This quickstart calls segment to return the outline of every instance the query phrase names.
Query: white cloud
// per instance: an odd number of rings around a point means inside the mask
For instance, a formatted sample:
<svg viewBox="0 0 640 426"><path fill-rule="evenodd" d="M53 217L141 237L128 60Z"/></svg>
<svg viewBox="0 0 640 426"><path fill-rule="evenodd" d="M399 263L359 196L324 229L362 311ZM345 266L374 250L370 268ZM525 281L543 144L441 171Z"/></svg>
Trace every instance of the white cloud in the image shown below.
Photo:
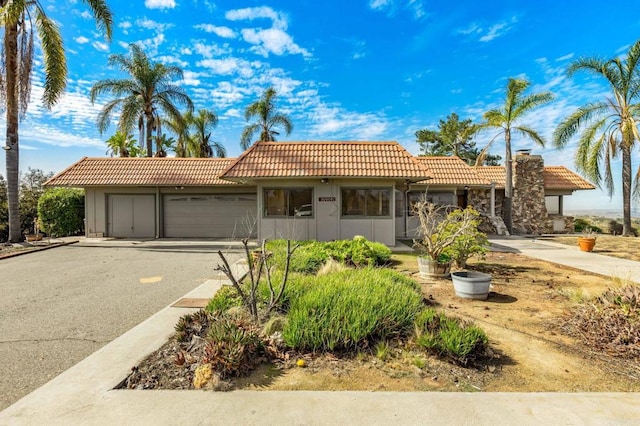
<svg viewBox="0 0 640 426"><path fill-rule="evenodd" d="M230 10L224 15L228 20L235 21L262 19L268 19L272 21L272 27L267 29L261 28L246 28L241 31L244 40L249 43L254 45L251 50L266 57L271 53L280 56L286 54L300 54L306 57L311 57L310 52L296 44L293 39L286 31L288 24L284 14L274 11L271 7L260 7Z"/></svg>
<svg viewBox="0 0 640 426"><path fill-rule="evenodd" d="M145 17L136 20L136 26L146 29L154 30L160 32L165 30L174 26L173 24L161 23L152 20Z"/></svg>
<svg viewBox="0 0 640 426"><path fill-rule="evenodd" d="M176 5L175 0L145 0L145 6L149 9L171 9L175 8Z"/></svg>
<svg viewBox="0 0 640 426"><path fill-rule="evenodd" d="M225 38L235 38L236 34L233 30L225 26L217 26L210 24L200 24L195 26L196 29L200 29L208 33L214 33L220 37Z"/></svg>
<svg viewBox="0 0 640 426"><path fill-rule="evenodd" d="M463 92L463 89L459 88L458 89L454 89L450 91L453 94L458 94Z"/></svg>
<svg viewBox="0 0 640 426"><path fill-rule="evenodd" d="M266 30L244 29L242 31L243 39L249 43L256 45L251 49L267 58L270 53L280 56L286 53L295 54L300 54L306 57L312 56L307 50L298 46L288 34L279 28L271 28Z"/></svg>
<svg viewBox="0 0 640 426"><path fill-rule="evenodd" d="M85 44L89 42L90 40L87 38L83 36L80 36L73 39L79 44Z"/></svg>
<svg viewBox="0 0 640 426"><path fill-rule="evenodd" d="M254 74L248 62L239 59L233 58L216 59L210 58L212 59L205 59L196 63L196 65L207 69L218 75L230 75L238 72L249 77ZM250 72L246 71L250 69Z"/></svg>
<svg viewBox="0 0 640 426"><path fill-rule="evenodd" d="M92 45L96 50L105 52L109 50L109 46L107 43L99 41L94 41L92 44Z"/></svg>
<svg viewBox="0 0 640 426"><path fill-rule="evenodd" d="M84 19L90 19L92 18L92 14L89 12L85 10L79 15Z"/></svg>
<svg viewBox="0 0 640 426"><path fill-rule="evenodd" d="M467 27L463 29L460 29L456 32L461 34L466 35L477 33L481 33L482 32L482 28L477 24L476 23L472 23Z"/></svg>
<svg viewBox="0 0 640 426"><path fill-rule="evenodd" d="M369 3L369 7L374 10L382 10L386 8L391 6L392 2L392 0L370 0Z"/></svg>
<svg viewBox="0 0 640 426"><path fill-rule="evenodd" d="M200 74L195 72L189 71L184 71L183 74L183 81L182 79L183 84L190 86L200 86L201 82L202 81L198 78Z"/></svg>
<svg viewBox="0 0 640 426"><path fill-rule="evenodd" d="M471 23L467 27L456 30L456 33L468 36L480 36L478 40L481 42L488 42L502 36L512 29L514 24L518 22L518 18L514 16L508 20L504 20L494 24L486 28L476 22Z"/></svg>
<svg viewBox="0 0 640 426"><path fill-rule="evenodd" d="M570 53L563 56L557 58L556 61L564 61L570 59L574 57L574 53Z"/></svg>
<svg viewBox="0 0 640 426"><path fill-rule="evenodd" d="M132 27L132 23L129 21L123 21L118 24L118 27L124 29L128 29Z"/></svg>
<svg viewBox="0 0 640 426"><path fill-rule="evenodd" d="M242 112L238 109L234 108L231 108L224 113L224 117L227 118L239 118L243 117L243 116Z"/></svg>
<svg viewBox="0 0 640 426"><path fill-rule="evenodd" d="M483 42L487 42L499 37L508 31L509 29L506 22L501 22L491 26L488 30L486 34L480 37L479 41Z"/></svg>
<svg viewBox="0 0 640 426"><path fill-rule="evenodd" d="M221 47L214 43L210 44L206 44L202 42L198 41L193 45L192 49L188 48L190 54L194 52L206 58L220 57L221 56L228 55L231 53L231 49L226 45Z"/></svg>
<svg viewBox="0 0 640 426"><path fill-rule="evenodd" d="M285 16L269 7L264 6L260 7L238 9L227 11L225 15L226 19L233 21L250 20L265 18L272 20L274 27L285 29L287 28L287 21Z"/></svg>

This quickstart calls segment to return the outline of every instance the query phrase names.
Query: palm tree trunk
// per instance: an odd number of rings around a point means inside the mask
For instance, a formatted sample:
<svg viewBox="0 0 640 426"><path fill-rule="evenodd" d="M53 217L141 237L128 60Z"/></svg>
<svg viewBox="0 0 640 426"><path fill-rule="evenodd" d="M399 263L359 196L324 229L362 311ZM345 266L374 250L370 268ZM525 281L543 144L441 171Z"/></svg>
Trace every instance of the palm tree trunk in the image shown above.
<svg viewBox="0 0 640 426"><path fill-rule="evenodd" d="M511 147L511 137L510 130L508 127L505 131L505 169L506 175L505 188L504 209L503 207L504 215L504 223L511 235L513 231L512 214L512 203L513 183L512 172L513 174Z"/></svg>
<svg viewBox="0 0 640 426"><path fill-rule="evenodd" d="M146 119L146 125L145 134L147 154L147 157L153 157L152 133L153 123L153 116L151 112L145 113Z"/></svg>
<svg viewBox="0 0 640 426"><path fill-rule="evenodd" d="M623 203L623 229L622 236L632 236L633 234L631 219L631 196L632 174L630 144L623 144L621 148L622 152L622 181Z"/></svg>
<svg viewBox="0 0 640 426"><path fill-rule="evenodd" d="M17 46L17 23L6 23L4 39L5 59L6 107L6 143L5 147L7 182L8 214L9 218L9 242L18 242L22 240L20 224L19 199L19 129L17 77L18 73L17 58L18 51Z"/></svg>

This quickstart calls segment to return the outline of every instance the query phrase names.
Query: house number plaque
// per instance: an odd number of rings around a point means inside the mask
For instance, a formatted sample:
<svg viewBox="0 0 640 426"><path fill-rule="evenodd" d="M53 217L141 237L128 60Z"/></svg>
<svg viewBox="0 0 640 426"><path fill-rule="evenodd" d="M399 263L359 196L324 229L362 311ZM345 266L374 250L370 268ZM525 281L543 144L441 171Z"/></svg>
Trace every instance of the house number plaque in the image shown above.
<svg viewBox="0 0 640 426"><path fill-rule="evenodd" d="M319 197L319 202L334 202L336 201L336 197L330 196L326 196L328 197Z"/></svg>

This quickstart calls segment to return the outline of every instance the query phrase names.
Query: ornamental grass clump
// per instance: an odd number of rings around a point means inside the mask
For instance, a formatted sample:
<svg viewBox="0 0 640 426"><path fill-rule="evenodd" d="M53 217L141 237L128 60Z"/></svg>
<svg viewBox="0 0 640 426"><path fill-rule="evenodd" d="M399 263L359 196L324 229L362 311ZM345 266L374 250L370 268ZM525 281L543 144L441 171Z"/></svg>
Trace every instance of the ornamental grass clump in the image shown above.
<svg viewBox="0 0 640 426"><path fill-rule="evenodd" d="M417 345L453 361L458 364L465 365L471 363L484 354L488 342L488 338L482 329L468 322L436 312L432 309L425 309L418 314L415 322L417 337Z"/></svg>
<svg viewBox="0 0 640 426"><path fill-rule="evenodd" d="M368 268L348 270L328 275L306 278L308 287L298 298L292 300L283 334L286 345L299 350L328 351L352 349L385 339L391 339L407 334L411 329L414 320L422 305L422 297L409 280L396 272Z"/></svg>
<svg viewBox="0 0 640 426"><path fill-rule="evenodd" d="M634 283L630 283L623 286L608 289L600 296L586 301L573 309L561 327L567 334L580 338L586 347L593 351L606 353L618 357L629 359L636 359L640 357L640 286Z"/></svg>

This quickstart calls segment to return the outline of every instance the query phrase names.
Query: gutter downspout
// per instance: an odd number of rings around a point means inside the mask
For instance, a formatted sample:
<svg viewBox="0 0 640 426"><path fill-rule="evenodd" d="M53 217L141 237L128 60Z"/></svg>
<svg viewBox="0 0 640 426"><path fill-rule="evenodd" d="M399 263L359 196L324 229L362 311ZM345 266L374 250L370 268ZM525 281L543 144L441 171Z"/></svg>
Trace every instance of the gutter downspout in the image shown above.
<svg viewBox="0 0 640 426"><path fill-rule="evenodd" d="M158 239L160 238L160 216L161 218L160 208L161 204L160 199L160 189L158 185L156 188L156 195L155 199L156 203L155 214L155 238Z"/></svg>

